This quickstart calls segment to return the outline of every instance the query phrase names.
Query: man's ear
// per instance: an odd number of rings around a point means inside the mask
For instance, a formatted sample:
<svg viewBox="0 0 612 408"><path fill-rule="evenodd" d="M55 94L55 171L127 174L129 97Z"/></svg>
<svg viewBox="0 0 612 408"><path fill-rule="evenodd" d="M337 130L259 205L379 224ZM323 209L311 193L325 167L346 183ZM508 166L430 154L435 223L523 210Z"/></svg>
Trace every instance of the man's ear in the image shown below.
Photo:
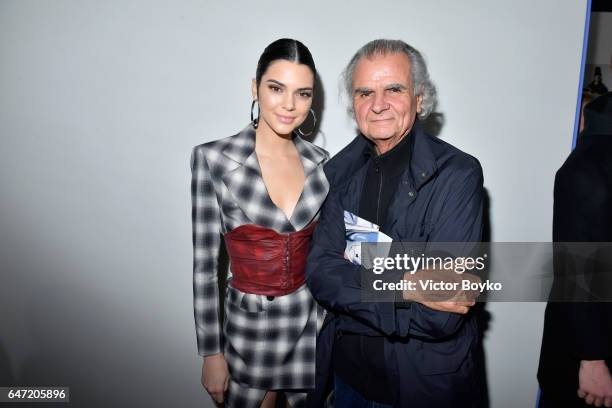
<svg viewBox="0 0 612 408"><path fill-rule="evenodd" d="M422 99L423 99L422 95L417 95L416 100L416 111L417 113L421 113L422 107Z"/></svg>
<svg viewBox="0 0 612 408"><path fill-rule="evenodd" d="M252 79L252 96L253 100L257 100L258 97L257 92L257 84L255 79Z"/></svg>

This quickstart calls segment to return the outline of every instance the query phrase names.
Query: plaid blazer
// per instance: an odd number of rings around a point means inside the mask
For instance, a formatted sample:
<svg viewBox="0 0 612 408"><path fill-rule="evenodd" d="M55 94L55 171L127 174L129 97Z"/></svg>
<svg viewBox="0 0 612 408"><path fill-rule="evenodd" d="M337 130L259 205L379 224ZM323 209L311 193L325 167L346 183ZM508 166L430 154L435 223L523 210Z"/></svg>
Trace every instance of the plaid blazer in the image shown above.
<svg viewBox="0 0 612 408"><path fill-rule="evenodd" d="M248 365L256 365L270 374L268 379L242 378L246 383L264 386L278 386L270 377L273 366L270 362L291 359L287 356L253 356L253 349L261 347L254 343L253 338L263 326L267 328L258 334L266 341L266 350L293 350L296 342L311 342L313 348L316 340L317 307L305 285L294 293L268 301L265 296L245 294L231 287L231 266L226 305L225 334L232 339L224 339L221 333L218 305L217 261L222 234L244 224L256 224L283 232L299 231L318 217L319 211L329 189L329 184L323 171L323 164L330 157L326 151L302 139L296 135L293 139L304 169L305 179L303 190L290 219L272 202L262 178L255 150L255 130L249 125L236 135L197 146L193 150L191 158L192 180L192 215L194 258L193 271L194 305L198 353L203 356L221 352L225 343L224 352L233 376L240 365L246 375ZM275 336L272 329L278 323L286 325L287 317L292 324L312 327L307 335L313 338L305 339L300 333L304 331L304 327L290 327L286 329L295 336L280 332ZM310 385L309 379L305 381L291 381L285 385L298 387ZM312 360L300 362L314 366L314 354L305 353L302 359ZM232 371L232 360L235 366ZM271 319L281 319L275 322Z"/></svg>

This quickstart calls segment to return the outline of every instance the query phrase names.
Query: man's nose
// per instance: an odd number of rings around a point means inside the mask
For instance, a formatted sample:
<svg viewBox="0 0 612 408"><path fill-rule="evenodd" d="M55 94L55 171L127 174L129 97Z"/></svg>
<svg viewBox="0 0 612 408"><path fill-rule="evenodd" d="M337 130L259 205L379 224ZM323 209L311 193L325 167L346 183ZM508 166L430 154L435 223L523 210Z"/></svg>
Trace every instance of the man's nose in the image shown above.
<svg viewBox="0 0 612 408"><path fill-rule="evenodd" d="M375 96L372 104L371 109L374 113L380 113L389 108L389 105L385 98L385 97L384 93L375 93Z"/></svg>

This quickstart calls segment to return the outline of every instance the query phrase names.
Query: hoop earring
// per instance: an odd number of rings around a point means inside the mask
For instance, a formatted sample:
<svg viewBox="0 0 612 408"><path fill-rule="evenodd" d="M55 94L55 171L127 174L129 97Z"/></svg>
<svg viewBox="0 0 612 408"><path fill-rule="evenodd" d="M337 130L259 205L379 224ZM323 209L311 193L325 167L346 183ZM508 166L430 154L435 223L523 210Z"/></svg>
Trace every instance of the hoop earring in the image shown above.
<svg viewBox="0 0 612 408"><path fill-rule="evenodd" d="M260 110L259 104L256 98L252 101L251 110L251 116L250 114L251 122L252 126L256 129L257 129L259 120ZM256 103L257 103L257 118L254 118L253 109Z"/></svg>
<svg viewBox="0 0 612 408"><path fill-rule="evenodd" d="M303 132L299 126L297 129L297 131L300 135L305 137L308 136L312 135L316 127L317 118L313 109L311 107L310 112L313 117L313 126L310 132L306 133Z"/></svg>

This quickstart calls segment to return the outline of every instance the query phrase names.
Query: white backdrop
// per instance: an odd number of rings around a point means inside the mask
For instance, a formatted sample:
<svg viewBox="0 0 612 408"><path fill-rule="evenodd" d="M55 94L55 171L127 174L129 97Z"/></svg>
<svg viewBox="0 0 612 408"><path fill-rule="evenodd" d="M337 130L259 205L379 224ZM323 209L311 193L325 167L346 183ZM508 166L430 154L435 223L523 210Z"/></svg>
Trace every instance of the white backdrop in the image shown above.
<svg viewBox="0 0 612 408"><path fill-rule="evenodd" d="M315 141L334 154L354 136L353 127L338 96L338 76L349 58L365 42L380 37L401 38L425 53L445 119L440 137L480 159L490 200L491 238L496 241L549 241L551 237L553 175L570 150L580 67L586 0L570 2L544 1L366 1L250 2L133 0L127 1L61 0L0 0L0 253L2 277L0 299L0 384L71 385L73 406L182 406L212 406L199 383L200 360L196 352L192 314L189 155L193 145L236 133L249 121L250 85L260 53L268 43L283 36L302 40L312 51L323 83L324 103L321 134ZM544 304L489 304L491 318L485 341L491 407L529 407L534 405L537 386L536 377Z"/></svg>

